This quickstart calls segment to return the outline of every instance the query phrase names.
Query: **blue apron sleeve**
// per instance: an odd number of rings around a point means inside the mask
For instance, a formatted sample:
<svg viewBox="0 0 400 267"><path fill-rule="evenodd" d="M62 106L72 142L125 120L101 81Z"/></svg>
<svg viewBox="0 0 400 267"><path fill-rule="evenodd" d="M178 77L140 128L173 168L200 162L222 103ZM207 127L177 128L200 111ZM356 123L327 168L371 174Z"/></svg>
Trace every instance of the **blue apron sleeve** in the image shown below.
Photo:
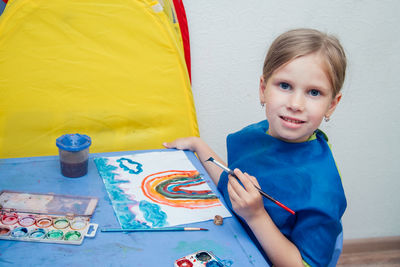
<svg viewBox="0 0 400 267"><path fill-rule="evenodd" d="M340 219L331 217L331 216L323 212L316 210L305 210L297 212L296 224L295 225L290 236L291 241L298 247L305 262L312 266L327 266L331 259L334 250L337 237L342 231L342 227Z"/></svg>

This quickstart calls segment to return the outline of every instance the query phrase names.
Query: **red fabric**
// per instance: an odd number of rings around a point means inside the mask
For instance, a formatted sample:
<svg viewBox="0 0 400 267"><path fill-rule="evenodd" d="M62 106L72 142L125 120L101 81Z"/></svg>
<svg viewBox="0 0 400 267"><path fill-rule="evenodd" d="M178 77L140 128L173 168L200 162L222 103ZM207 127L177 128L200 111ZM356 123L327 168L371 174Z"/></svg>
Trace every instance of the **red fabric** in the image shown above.
<svg viewBox="0 0 400 267"><path fill-rule="evenodd" d="M173 2L175 9L178 21L180 28L182 38L184 49L185 59L188 71L189 77L191 80L191 67L190 46L189 33L186 14L182 0L173 0Z"/></svg>
<svg viewBox="0 0 400 267"><path fill-rule="evenodd" d="M7 4L8 0L3 0L3 2Z"/></svg>

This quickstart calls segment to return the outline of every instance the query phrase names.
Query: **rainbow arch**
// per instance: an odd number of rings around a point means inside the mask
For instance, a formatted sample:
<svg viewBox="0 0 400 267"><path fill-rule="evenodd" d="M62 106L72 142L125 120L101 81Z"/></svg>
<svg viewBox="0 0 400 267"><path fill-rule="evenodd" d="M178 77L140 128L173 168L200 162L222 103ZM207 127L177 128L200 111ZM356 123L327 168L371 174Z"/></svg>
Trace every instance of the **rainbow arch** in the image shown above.
<svg viewBox="0 0 400 267"><path fill-rule="evenodd" d="M214 207L222 205L217 196L212 192L211 188L198 190L194 188L207 183L196 170L189 171L171 170L152 174L144 178L141 185L144 195L156 203L175 207L179 207L191 209L198 209Z"/></svg>

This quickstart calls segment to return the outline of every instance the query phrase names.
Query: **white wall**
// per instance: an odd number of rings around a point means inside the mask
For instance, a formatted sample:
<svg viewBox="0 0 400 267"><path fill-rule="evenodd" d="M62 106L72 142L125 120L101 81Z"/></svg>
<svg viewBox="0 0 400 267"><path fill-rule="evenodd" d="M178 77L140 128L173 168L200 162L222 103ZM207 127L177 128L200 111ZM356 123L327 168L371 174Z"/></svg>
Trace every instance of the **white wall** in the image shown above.
<svg viewBox="0 0 400 267"><path fill-rule="evenodd" d="M192 85L201 137L222 157L226 159L225 139L226 135L247 125L265 118L258 99L258 84L264 57L269 45L276 36L286 30L299 27L312 27L338 36L347 53L349 65L341 103L329 123L323 123L322 129L328 134L343 178L343 182L348 202L348 207L343 219L345 239L395 235L400 235L400 145L399 101L400 97L400 56L398 50L400 46L400 1L353 0L349 1L316 0L286 1L259 0L249 1L218 0L184 0L190 30L192 61Z"/></svg>

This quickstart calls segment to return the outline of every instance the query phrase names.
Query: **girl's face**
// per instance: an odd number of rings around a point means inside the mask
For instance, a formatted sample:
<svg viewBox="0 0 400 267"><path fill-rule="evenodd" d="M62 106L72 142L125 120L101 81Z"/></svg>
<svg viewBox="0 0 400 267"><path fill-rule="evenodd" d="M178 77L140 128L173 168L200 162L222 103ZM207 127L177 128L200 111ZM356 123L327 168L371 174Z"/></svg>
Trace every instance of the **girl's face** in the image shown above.
<svg viewBox="0 0 400 267"><path fill-rule="evenodd" d="M268 133L274 137L289 142L303 142L307 140L319 126L324 116L328 117L332 114L341 98L341 93L333 97L332 87L326 72L324 63L320 55L314 53L294 59L274 71L266 84L262 76L260 82L260 101L266 105L266 116L269 122L269 126Z"/></svg>

